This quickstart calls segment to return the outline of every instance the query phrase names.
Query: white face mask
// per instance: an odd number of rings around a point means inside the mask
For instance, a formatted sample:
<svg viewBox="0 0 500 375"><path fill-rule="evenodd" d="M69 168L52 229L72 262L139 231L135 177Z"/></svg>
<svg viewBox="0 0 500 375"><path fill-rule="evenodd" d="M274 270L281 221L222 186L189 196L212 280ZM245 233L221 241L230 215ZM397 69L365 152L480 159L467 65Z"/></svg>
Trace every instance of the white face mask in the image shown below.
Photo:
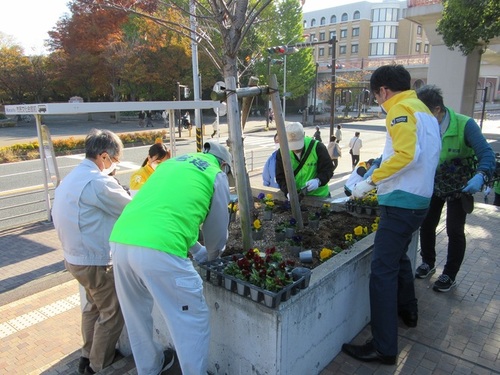
<svg viewBox="0 0 500 375"><path fill-rule="evenodd" d="M102 170L102 173L108 175L113 172L116 168L116 163L112 162L109 168L106 168Z"/></svg>

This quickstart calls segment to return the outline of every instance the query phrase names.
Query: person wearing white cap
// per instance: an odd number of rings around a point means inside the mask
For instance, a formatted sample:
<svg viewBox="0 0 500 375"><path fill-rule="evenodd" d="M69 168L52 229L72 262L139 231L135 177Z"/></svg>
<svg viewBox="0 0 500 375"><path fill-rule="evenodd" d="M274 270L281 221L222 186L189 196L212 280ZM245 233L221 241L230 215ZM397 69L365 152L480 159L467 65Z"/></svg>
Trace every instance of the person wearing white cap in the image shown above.
<svg viewBox="0 0 500 375"><path fill-rule="evenodd" d="M305 190L307 195L311 196L326 197L330 195L328 183L333 175L333 166L326 146L322 143L310 137L306 136L302 124L298 122L286 124L286 131L288 143L290 151L291 162L296 184L294 188L298 191ZM278 152L276 162L276 180L281 190L289 198L289 188L286 183L282 157L281 152Z"/></svg>
<svg viewBox="0 0 500 375"><path fill-rule="evenodd" d="M116 287L129 335L138 374L158 374L171 366L174 360L170 350L163 352L162 345L153 340L153 320L151 314L153 304L157 305L167 324L183 374L199 375L207 373L210 329L208 308L204 298L202 280L188 256L190 252L196 261L212 260L219 256L225 248L228 235L229 214L227 209L230 199L228 179L226 174L230 172L232 160L229 150L215 141L211 140L205 143L203 153L191 153L167 160L161 163L124 211L117 221L110 236L110 241L115 270ZM203 232L204 247L198 241L200 224Z"/></svg>

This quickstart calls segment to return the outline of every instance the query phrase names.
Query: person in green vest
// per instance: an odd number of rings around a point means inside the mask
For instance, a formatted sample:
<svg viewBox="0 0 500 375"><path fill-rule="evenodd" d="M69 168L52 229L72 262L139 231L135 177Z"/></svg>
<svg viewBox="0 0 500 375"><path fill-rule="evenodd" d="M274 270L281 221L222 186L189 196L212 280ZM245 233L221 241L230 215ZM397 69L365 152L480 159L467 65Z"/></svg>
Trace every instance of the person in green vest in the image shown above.
<svg viewBox="0 0 500 375"><path fill-rule="evenodd" d="M323 143L305 135L305 132L301 123L297 122L286 124L286 131L289 148L292 167L294 173L296 186L292 187L299 191L306 191L306 195L311 196L326 197L330 196L328 183L333 175L333 166L327 148ZM289 198L289 188L286 183L286 181L281 152L278 151L276 159L276 180L282 192Z"/></svg>
<svg viewBox="0 0 500 375"><path fill-rule="evenodd" d="M433 290L439 292L446 292L456 286L456 278L464 258L466 248L465 227L467 213L463 206L461 196L465 194L473 194L479 192L492 176L495 168L495 156L493 151L483 135L480 128L472 118L454 112L451 108L445 107L441 90L436 85L426 85L417 90L417 96L423 101L439 122L442 142L438 171L442 171L443 167L452 162L454 168L447 168L446 173L436 174L434 192L427 215L420 229L420 233L422 264L416 270L416 278L424 279L435 273L436 249L436 231L445 202L447 206L446 229L448 237L448 249L447 260L442 273L434 283ZM461 170L455 166L473 158L477 159L477 166L474 171L470 166L470 174L474 175L465 183L461 193L452 195L442 195L436 188L443 178L447 178L456 170Z"/></svg>
<svg viewBox="0 0 500 375"><path fill-rule="evenodd" d="M183 374L207 375L210 328L209 323L209 311L203 295L203 283L190 258L189 252L197 262L216 259L224 250L227 242L229 218L228 207L230 200L228 177L232 160L229 150L213 139L204 144L204 152L187 154L162 162L119 217L111 233L110 242L115 271L115 283L129 335L138 374L159 374L172 366L174 361L172 350L163 350L162 346L153 339L153 319L151 315L153 304L157 305L168 327ZM204 247L198 241L200 225L203 233Z"/></svg>

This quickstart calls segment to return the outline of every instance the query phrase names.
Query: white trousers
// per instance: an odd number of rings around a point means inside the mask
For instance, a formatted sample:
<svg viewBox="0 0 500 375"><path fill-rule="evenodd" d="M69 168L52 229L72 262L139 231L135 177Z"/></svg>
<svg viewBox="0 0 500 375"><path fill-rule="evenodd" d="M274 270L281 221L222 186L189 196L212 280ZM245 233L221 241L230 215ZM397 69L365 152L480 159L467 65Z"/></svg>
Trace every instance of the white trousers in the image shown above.
<svg viewBox="0 0 500 375"><path fill-rule="evenodd" d="M209 311L204 298L202 279L194 268L191 259L185 259L152 249L111 242L111 246L116 289L130 340L138 375L158 375L163 365L163 347L153 339L153 322L152 313L153 303L156 303L165 321L173 341L183 375L207 375L210 328L209 323Z"/></svg>

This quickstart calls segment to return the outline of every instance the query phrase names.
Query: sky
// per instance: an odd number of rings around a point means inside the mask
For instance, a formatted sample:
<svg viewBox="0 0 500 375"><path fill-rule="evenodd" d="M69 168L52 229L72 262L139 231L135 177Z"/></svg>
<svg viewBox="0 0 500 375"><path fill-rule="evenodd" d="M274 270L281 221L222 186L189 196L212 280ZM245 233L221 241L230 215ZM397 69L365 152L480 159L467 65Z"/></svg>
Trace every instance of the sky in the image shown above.
<svg viewBox="0 0 500 375"><path fill-rule="evenodd" d="M0 23L0 32L13 37L15 42L23 47L26 55L43 54L48 52L44 46L44 40L49 38L47 32L54 28L60 17L69 12L67 5L68 0L0 0L0 12L2 16ZM324 0L305 0L303 11L305 12L341 5L357 2L359 0L335 0L334 4L328 2Z"/></svg>
<svg viewBox="0 0 500 375"><path fill-rule="evenodd" d="M2 15L0 23L0 32L5 34L14 38L14 42L21 45L24 49L24 52L29 55L48 53L44 46L44 40L49 38L47 32L53 29L60 17L69 12L67 6L68 0L0 0L0 14Z"/></svg>

